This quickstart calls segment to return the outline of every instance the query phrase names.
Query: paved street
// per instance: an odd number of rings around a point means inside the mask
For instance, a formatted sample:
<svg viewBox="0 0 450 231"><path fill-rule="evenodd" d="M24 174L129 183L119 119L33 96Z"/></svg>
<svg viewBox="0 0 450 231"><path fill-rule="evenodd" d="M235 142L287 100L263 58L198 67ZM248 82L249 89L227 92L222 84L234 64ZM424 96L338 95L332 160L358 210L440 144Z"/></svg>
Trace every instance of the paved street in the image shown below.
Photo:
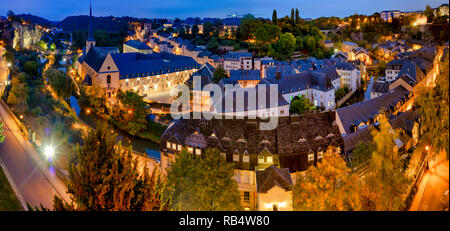
<svg viewBox="0 0 450 231"><path fill-rule="evenodd" d="M55 175L53 169L49 169L46 164L28 141L21 136L18 126L10 116L2 104L0 102L0 116L4 122L4 129L5 141L0 144L0 159L6 167L13 181L13 188L18 189L23 205L23 200L27 202L33 207L41 204L47 208L52 208L54 195L62 196L66 201L70 201L65 184Z"/></svg>
<svg viewBox="0 0 450 231"><path fill-rule="evenodd" d="M413 200L410 210L413 211L434 211L442 209L441 201L445 191L449 190L449 161L445 159L445 154L439 156L434 160L430 161L429 168L424 174L422 180L419 185L418 190Z"/></svg>

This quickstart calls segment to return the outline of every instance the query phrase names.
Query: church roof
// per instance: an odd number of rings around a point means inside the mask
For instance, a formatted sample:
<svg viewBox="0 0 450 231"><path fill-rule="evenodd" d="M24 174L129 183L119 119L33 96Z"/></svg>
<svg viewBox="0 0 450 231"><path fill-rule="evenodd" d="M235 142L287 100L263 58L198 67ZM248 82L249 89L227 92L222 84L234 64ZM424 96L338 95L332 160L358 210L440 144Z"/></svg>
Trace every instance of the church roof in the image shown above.
<svg viewBox="0 0 450 231"><path fill-rule="evenodd" d="M118 53L119 49L116 47L99 47L93 46L95 47L90 48L88 53L85 55L84 60L89 66L97 72L98 72L106 57L108 53Z"/></svg>
<svg viewBox="0 0 450 231"><path fill-rule="evenodd" d="M111 55L120 72L120 79L149 76L150 75L168 74L169 73L185 70L189 70L199 68L199 64L191 57L175 55L166 53L162 53L144 54L134 52L132 53L115 53Z"/></svg>
<svg viewBox="0 0 450 231"><path fill-rule="evenodd" d="M150 50L153 48L149 47L146 43L140 41L134 40L129 40L124 43L125 44L136 49L143 50Z"/></svg>

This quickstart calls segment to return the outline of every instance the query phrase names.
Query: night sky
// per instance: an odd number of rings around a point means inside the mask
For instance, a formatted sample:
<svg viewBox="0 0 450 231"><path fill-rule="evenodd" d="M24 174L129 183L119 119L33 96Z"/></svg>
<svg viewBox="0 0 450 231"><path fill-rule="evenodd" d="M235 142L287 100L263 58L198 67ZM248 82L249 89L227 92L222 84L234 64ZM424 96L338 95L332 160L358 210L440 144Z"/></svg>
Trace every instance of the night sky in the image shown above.
<svg viewBox="0 0 450 231"><path fill-rule="evenodd" d="M344 17L355 13L364 14L370 14L384 10L393 10L408 11L423 10L427 4L434 8L449 2L446 0L93 0L92 4L93 8L93 14L96 16L129 16L147 18L164 18L209 17L218 17L223 18L236 12L239 14L253 13L256 17L264 17L271 18L273 9L277 9L278 17L282 17L289 14L291 8L299 8L301 18L315 18L323 16L333 16ZM7 11L12 10L15 14L28 13L43 17L49 20L58 21L63 19L68 16L77 15L87 15L89 12L89 0L0 0L0 15L6 15Z"/></svg>

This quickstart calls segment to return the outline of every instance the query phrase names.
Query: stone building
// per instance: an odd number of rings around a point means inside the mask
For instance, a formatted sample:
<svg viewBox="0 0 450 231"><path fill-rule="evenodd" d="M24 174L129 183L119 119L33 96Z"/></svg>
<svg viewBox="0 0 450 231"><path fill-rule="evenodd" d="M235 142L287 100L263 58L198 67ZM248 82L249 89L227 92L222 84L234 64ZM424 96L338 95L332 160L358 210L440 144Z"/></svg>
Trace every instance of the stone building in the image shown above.
<svg viewBox="0 0 450 231"><path fill-rule="evenodd" d="M330 112L321 113L302 116L279 117L277 129L271 130L259 130L259 123L265 122L259 119L214 119L210 120L196 119L181 119L171 124L161 137L161 171L165 174L183 148L197 157L202 155L207 148L215 148L219 150L220 154L226 161L235 164L235 176L244 206L250 210L288 210L292 209L290 202L290 189L299 175L311 165L315 165L322 160L323 156L334 152L340 154L344 147L343 139L340 134L338 126L334 123L334 113Z"/></svg>

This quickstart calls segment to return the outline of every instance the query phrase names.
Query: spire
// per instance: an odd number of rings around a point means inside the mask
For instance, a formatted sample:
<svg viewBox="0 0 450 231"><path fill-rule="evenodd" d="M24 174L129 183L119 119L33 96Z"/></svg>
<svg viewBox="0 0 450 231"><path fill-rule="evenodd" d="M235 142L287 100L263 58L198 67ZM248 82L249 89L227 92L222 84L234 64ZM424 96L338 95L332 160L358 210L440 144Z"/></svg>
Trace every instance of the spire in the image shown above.
<svg viewBox="0 0 450 231"><path fill-rule="evenodd" d="M92 10L91 1L90 4L90 11L89 24L88 39L86 40L90 41L94 41L93 31L92 18Z"/></svg>

